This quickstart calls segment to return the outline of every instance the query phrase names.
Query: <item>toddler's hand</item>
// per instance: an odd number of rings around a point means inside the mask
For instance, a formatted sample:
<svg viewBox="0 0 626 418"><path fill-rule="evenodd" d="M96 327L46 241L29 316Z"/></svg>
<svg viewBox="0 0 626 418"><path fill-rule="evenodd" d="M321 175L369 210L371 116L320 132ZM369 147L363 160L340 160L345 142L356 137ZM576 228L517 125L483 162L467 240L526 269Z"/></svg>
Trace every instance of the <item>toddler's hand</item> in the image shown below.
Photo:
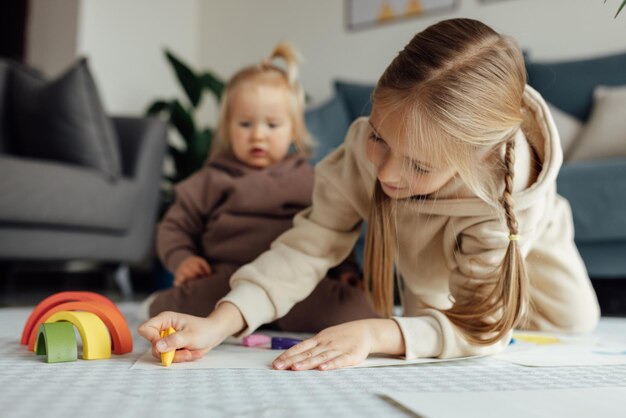
<svg viewBox="0 0 626 418"><path fill-rule="evenodd" d="M363 284L363 280L361 276L359 276L357 272L349 271L343 271L339 276L339 281L348 286L355 287L362 289L364 288Z"/></svg>
<svg viewBox="0 0 626 418"><path fill-rule="evenodd" d="M211 274L212 271L210 266L204 258L197 256L190 256L183 261L176 269L174 273L174 286L177 287L188 281L202 276Z"/></svg>
<svg viewBox="0 0 626 418"><path fill-rule="evenodd" d="M221 343L225 337L213 320L209 318L204 318L172 312L163 312L144 323L138 328L139 335L149 340L152 346L152 355L159 359L161 353L177 350L174 357L173 362L191 361L202 357L208 351ZM160 339L160 331L170 327L174 328L176 333Z"/></svg>

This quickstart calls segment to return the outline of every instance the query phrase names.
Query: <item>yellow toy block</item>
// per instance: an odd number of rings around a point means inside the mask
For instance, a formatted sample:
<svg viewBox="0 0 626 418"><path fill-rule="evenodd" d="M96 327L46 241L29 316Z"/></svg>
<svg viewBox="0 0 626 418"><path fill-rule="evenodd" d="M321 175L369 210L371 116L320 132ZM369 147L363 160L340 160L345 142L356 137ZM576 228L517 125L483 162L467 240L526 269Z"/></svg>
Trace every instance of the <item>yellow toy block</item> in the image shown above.
<svg viewBox="0 0 626 418"><path fill-rule="evenodd" d="M175 353L175 349L174 351L164 352L166 353L161 353L161 361L162 365L166 367L170 366L173 360ZM170 335L175 333L176 331L174 328L170 327L166 330L161 330L160 333L160 338L163 338Z"/></svg>
<svg viewBox="0 0 626 418"><path fill-rule="evenodd" d="M77 328L82 340L83 350L83 354L82 358L87 360L106 359L111 358L111 339L107 328L103 321L96 315L90 312L74 311L63 311L55 313L45 323L50 323L64 321L70 322Z"/></svg>

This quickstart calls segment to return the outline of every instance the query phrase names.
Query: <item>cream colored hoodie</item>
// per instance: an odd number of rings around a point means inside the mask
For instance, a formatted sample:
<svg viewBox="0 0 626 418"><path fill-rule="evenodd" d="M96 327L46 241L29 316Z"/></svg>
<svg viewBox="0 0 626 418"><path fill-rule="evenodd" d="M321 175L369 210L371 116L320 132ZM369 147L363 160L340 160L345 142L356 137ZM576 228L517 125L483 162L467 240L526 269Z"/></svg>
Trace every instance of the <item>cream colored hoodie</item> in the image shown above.
<svg viewBox="0 0 626 418"><path fill-rule="evenodd" d="M398 235L399 255L398 270L402 278L403 317L394 317L401 330L405 342L407 358L428 357L446 358L495 353L506 346L508 338L488 347L470 344L439 309L449 309L451 297L456 300L466 297L467 285L494 278L508 245L508 231L499 211L473 196L458 176L437 192L436 199L398 201ZM367 219L376 177L375 167L367 160L365 149L370 127L365 117L353 123L342 146L317 166L312 206L296 215L293 227L273 242L271 249L237 271L231 278L231 292L219 302L229 301L239 307L248 326L245 333L286 314L292 306L309 295L328 270L346 257L357 240L362 221ZM530 294L534 307L529 323L534 329L579 332L590 331L599 319L599 307L583 263L574 244L571 212L567 201L557 194L555 181L562 161L562 154L558 134L545 102L537 92L528 86L523 98L534 114L539 133L536 143L529 144L521 130L517 133L514 197L522 251L526 258L531 287ZM494 168L493 175L503 179L503 173Z"/></svg>

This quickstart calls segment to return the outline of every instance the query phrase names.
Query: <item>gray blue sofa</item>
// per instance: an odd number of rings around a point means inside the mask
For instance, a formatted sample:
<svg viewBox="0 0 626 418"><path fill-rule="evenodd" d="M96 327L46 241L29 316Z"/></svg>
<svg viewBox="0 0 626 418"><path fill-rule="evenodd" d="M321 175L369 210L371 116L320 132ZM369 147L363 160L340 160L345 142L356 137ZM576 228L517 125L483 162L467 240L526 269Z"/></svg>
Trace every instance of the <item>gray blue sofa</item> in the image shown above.
<svg viewBox="0 0 626 418"><path fill-rule="evenodd" d="M566 197L572 205L576 233L575 240L592 278L626 278L626 159L605 160L565 163L557 180L559 193ZM594 87L599 85L614 86L626 86L626 53L591 59L559 62L534 62L526 55L526 62L529 84L539 91L548 102L583 122L589 117L592 106L592 95ZM341 143L350 123L359 116L368 115L371 110L370 96L374 85L337 81L335 85L335 96L322 105L307 112L306 117L309 129L321 145L313 159L315 163ZM357 256L362 259L363 238L357 244Z"/></svg>
<svg viewBox="0 0 626 418"><path fill-rule="evenodd" d="M166 125L156 118L107 117L104 113L86 63L81 61L57 80L49 81L33 70L14 62L0 59L0 261L7 263L41 262L56 263L79 260L101 262L118 266L115 277L125 293L129 296L128 264L140 262L150 251L159 201L161 171L166 145Z"/></svg>

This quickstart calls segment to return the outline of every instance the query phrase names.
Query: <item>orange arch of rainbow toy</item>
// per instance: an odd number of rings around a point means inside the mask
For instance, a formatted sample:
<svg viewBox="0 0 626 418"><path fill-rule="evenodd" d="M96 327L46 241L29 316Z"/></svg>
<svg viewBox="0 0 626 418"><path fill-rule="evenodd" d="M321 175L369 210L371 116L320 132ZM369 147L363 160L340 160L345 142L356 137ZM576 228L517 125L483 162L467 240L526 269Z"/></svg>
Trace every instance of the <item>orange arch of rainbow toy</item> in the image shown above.
<svg viewBox="0 0 626 418"><path fill-rule="evenodd" d="M82 358L88 360L107 359L111 357L111 344L108 330L105 324L97 315L90 312L70 311L62 311L54 314L48 318L48 323L64 321L70 322L77 328L82 340L83 350L83 354Z"/></svg>
<svg viewBox="0 0 626 418"><path fill-rule="evenodd" d="M93 292L77 291L79 292L59 292L48 297L39 303L32 312L27 321L24 327L21 338L21 344L26 345L33 330L33 329L37 330L37 325L43 322L39 320L48 310L62 303L76 301L98 301L110 306L119 313L119 311L113 302L103 296Z"/></svg>
<svg viewBox="0 0 626 418"><path fill-rule="evenodd" d="M66 311L81 311L90 312L98 316L106 326L111 337L112 349L114 353L119 355L131 352L133 347L131 333L126 321L120 312L109 305L98 301L79 301L75 302L66 302L55 306L51 308L41 316L38 323L34 324L27 341L29 350L35 351L39 325L47 322L50 317L59 312Z"/></svg>

